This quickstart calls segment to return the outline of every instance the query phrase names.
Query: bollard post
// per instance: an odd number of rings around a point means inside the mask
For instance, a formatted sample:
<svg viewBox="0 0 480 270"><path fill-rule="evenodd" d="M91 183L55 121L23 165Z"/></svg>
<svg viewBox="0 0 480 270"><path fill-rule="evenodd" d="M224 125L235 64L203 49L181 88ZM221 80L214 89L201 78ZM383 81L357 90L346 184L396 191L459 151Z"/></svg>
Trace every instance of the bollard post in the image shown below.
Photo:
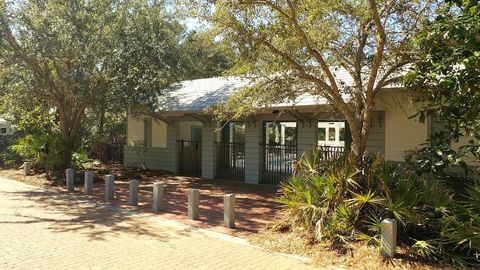
<svg viewBox="0 0 480 270"><path fill-rule="evenodd" d="M67 169L66 170L66 187L68 192L74 192L74 170L71 168Z"/></svg>
<svg viewBox="0 0 480 270"><path fill-rule="evenodd" d="M396 253L397 241L397 221L394 219L385 219L382 221L381 228L381 234L382 246L381 251L382 255L387 257L392 258L394 257Z"/></svg>
<svg viewBox="0 0 480 270"><path fill-rule="evenodd" d="M94 176L93 172L89 171L86 171L84 177L84 189L85 195L92 195L93 193L93 176Z"/></svg>
<svg viewBox="0 0 480 270"><path fill-rule="evenodd" d="M188 217L193 220L198 220L199 216L199 190L190 188L189 190L188 188Z"/></svg>
<svg viewBox="0 0 480 270"><path fill-rule="evenodd" d="M224 223L227 228L235 228L235 195L233 194L227 194L223 196L224 206Z"/></svg>
<svg viewBox="0 0 480 270"><path fill-rule="evenodd" d="M31 162L24 162L24 174L25 176L29 176L31 173Z"/></svg>
<svg viewBox="0 0 480 270"><path fill-rule="evenodd" d="M153 190L152 209L153 211L158 212L162 209L162 204L164 193L164 183L158 182L157 182L153 184Z"/></svg>
<svg viewBox="0 0 480 270"><path fill-rule="evenodd" d="M139 185L139 181L137 180L130 180L129 183L129 199L128 201L129 205L136 206L138 205L138 197Z"/></svg>
<svg viewBox="0 0 480 270"><path fill-rule="evenodd" d="M115 177L112 175L106 175L105 178L105 200L114 200L114 181Z"/></svg>

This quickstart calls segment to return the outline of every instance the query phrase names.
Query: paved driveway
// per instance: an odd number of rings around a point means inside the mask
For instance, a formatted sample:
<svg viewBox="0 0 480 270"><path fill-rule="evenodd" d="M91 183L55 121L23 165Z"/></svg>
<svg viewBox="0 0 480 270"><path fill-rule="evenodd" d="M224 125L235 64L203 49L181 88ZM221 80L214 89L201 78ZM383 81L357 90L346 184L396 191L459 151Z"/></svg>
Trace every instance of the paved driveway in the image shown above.
<svg viewBox="0 0 480 270"><path fill-rule="evenodd" d="M241 239L215 232L182 224L157 215L145 214L140 215L126 210L122 210L93 200L85 200L80 196L44 190L1 178L0 179L0 269L314 269L297 260L283 255L269 253L247 244Z"/></svg>

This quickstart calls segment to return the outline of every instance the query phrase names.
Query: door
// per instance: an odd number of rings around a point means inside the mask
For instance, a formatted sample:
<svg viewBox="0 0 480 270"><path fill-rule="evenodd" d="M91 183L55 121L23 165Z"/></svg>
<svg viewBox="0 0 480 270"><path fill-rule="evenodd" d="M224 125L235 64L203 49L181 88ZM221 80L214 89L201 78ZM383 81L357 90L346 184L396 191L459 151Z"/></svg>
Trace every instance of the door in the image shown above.
<svg viewBox="0 0 480 270"><path fill-rule="evenodd" d="M245 173L245 131L246 125L242 122L232 122L225 126L222 131L222 142L215 142L216 152L216 177L239 181L244 181Z"/></svg>
<svg viewBox="0 0 480 270"><path fill-rule="evenodd" d="M191 129L191 141L202 142L202 127L200 126L192 126Z"/></svg>
<svg viewBox="0 0 480 270"><path fill-rule="evenodd" d="M264 139L265 143L263 144L264 160L262 183L265 184L271 184L275 185L280 183L283 180L292 174L292 167L293 163L297 158L297 122L266 122L264 126Z"/></svg>

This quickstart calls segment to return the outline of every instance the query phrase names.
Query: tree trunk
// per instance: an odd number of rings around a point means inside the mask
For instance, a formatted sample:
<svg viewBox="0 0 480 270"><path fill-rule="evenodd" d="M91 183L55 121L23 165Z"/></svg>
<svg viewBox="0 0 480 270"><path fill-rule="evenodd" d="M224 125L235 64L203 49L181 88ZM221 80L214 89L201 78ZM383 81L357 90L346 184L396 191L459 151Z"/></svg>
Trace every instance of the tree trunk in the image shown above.
<svg viewBox="0 0 480 270"><path fill-rule="evenodd" d="M61 155L64 159L59 169L63 170L72 166L72 162L73 152L77 150L79 146L80 138L79 134L81 125L81 121L83 120L85 114L85 110L83 106L74 111L71 110L71 108L67 107L69 105L61 104L59 112L60 118L60 128L63 139L63 146L61 150Z"/></svg>
<svg viewBox="0 0 480 270"><path fill-rule="evenodd" d="M99 134L102 135L104 134L105 115L106 111L105 113L105 107L103 106L102 105L100 111L99 128Z"/></svg>
<svg viewBox="0 0 480 270"><path fill-rule="evenodd" d="M361 162L366 149L370 128L373 106L367 106L364 110L363 114L359 117L353 117L345 116L347 123L349 124L352 142L351 140L351 150L355 156L357 162Z"/></svg>

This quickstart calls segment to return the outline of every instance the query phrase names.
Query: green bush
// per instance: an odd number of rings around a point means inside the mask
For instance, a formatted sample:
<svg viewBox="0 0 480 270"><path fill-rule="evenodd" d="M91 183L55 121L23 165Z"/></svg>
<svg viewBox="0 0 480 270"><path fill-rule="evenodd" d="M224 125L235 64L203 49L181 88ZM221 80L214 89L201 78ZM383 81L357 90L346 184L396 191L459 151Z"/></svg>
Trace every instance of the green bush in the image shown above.
<svg viewBox="0 0 480 270"><path fill-rule="evenodd" d="M22 159L31 161L33 166L46 171L50 175L59 177L58 176L62 175L65 165L65 161L61 154L61 150L63 146L62 137L58 134L31 135L29 134L18 139L10 148L14 152L19 155ZM49 144L49 154L42 152L41 148L47 141Z"/></svg>
<svg viewBox="0 0 480 270"><path fill-rule="evenodd" d="M21 157L15 152L10 149L10 146L14 144L16 140L16 136L14 135L2 135L4 136L0 136L0 167L8 167L18 165L21 161Z"/></svg>
<svg viewBox="0 0 480 270"><path fill-rule="evenodd" d="M461 264L474 264L479 262L475 255L480 252L479 240L480 234L480 189L477 182L467 185L463 194L456 193L446 182L428 174L419 175L399 163L384 161L380 155L366 155L359 166L352 155L325 161L321 159L321 153L317 150L311 150L306 152L296 164L295 175L281 184L282 194L278 201L286 206L287 210L285 220L293 226L299 226L311 232L318 241L328 241L336 245L352 241L364 240L371 244L379 244L381 221L386 218L395 218L399 223L399 242L409 250L409 254L418 258L432 260L448 260Z"/></svg>

